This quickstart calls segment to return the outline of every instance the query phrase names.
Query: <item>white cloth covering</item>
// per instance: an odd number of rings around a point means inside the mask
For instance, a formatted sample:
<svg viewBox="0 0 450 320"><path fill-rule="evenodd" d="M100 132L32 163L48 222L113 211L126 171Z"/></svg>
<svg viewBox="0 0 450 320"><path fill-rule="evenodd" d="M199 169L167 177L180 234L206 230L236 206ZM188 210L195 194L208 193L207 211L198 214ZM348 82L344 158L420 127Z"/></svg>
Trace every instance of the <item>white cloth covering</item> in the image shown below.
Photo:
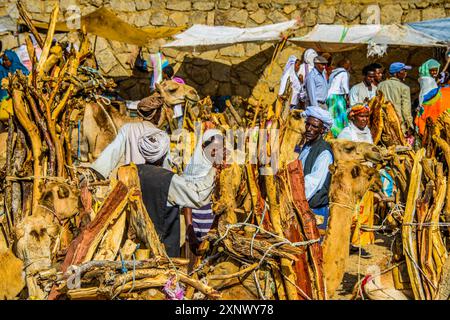
<svg viewBox="0 0 450 320"><path fill-rule="evenodd" d="M349 75L347 71L343 68L337 68L331 73L329 81L329 86L327 98L334 94L341 95L348 94L349 92Z"/></svg>
<svg viewBox="0 0 450 320"><path fill-rule="evenodd" d="M136 164L141 164L145 163L145 159L141 154L138 148L138 139L145 133L155 129L155 126L151 123L147 121L131 123L125 124L119 131L116 137L102 152L95 162L90 166L106 178L107 178L113 170L115 168L120 164L128 164L132 162Z"/></svg>
<svg viewBox="0 0 450 320"><path fill-rule="evenodd" d="M322 121L325 127L329 130L333 124L333 120L329 112L330 111L328 111L316 106L309 106L303 114L306 117L313 117Z"/></svg>
<svg viewBox="0 0 450 320"><path fill-rule="evenodd" d="M295 63L298 59L295 55L291 55L288 60L286 64L281 78L279 91L278 95L282 95L285 93L288 80L290 81L290 85L292 89L290 105L298 105L300 97L301 92L303 87L299 80L298 76L295 71Z"/></svg>
<svg viewBox="0 0 450 320"><path fill-rule="evenodd" d="M195 148L194 153L184 171L184 176L187 181L193 182L207 175L212 167L212 163L206 157L203 150L202 145L204 143L210 139L214 136L218 135L222 135L221 131L217 129L210 129L205 131L202 136L198 140Z"/></svg>
<svg viewBox="0 0 450 320"><path fill-rule="evenodd" d="M377 88L376 86L372 84L371 86L371 90L368 89L364 82L360 82L352 87L349 94L350 104L350 106L352 106L359 103L363 103L365 99L365 98L372 99L376 94Z"/></svg>
<svg viewBox="0 0 450 320"><path fill-rule="evenodd" d="M362 130L355 126L352 121L350 121L348 126L344 128L338 136L338 139L344 139L349 140L355 142L365 142L373 144L373 139L370 130L367 126Z"/></svg>
<svg viewBox="0 0 450 320"><path fill-rule="evenodd" d="M138 140L138 147L139 151L147 163L154 163L158 161L162 158L166 156L170 150L170 139L167 133L157 128L149 128Z"/></svg>

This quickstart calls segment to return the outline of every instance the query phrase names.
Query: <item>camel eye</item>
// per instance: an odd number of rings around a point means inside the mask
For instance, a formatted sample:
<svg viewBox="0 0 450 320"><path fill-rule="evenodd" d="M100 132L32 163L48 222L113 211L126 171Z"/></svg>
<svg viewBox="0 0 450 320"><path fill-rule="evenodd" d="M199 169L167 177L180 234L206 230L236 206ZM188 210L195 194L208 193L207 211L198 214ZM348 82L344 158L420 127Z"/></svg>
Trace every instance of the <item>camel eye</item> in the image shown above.
<svg viewBox="0 0 450 320"><path fill-rule="evenodd" d="M356 148L357 147L352 145L350 146L346 146L344 147L345 151L349 153L354 151Z"/></svg>
<svg viewBox="0 0 450 320"><path fill-rule="evenodd" d="M354 166L351 171L352 178L356 178L359 177L361 172L361 168L358 166Z"/></svg>
<svg viewBox="0 0 450 320"><path fill-rule="evenodd" d="M69 191L66 187L62 186L61 185L58 189L58 196L61 200L62 199L69 197Z"/></svg>

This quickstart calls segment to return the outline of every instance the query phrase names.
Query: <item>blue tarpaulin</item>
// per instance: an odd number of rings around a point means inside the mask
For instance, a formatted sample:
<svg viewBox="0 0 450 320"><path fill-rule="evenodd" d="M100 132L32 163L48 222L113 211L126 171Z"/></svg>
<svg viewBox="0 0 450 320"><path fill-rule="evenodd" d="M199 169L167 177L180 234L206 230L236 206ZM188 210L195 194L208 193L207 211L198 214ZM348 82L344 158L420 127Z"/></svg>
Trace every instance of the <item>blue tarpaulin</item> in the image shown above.
<svg viewBox="0 0 450 320"><path fill-rule="evenodd" d="M421 32L429 35L441 41L448 42L450 43L450 17L447 18L437 19L411 23L407 25Z"/></svg>

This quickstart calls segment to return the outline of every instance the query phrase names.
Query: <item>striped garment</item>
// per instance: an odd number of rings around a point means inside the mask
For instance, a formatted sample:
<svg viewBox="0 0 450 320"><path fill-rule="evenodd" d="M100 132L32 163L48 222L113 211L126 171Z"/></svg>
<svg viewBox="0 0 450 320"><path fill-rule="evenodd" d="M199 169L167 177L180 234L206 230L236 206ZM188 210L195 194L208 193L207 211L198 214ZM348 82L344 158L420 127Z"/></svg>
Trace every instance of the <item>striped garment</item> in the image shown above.
<svg viewBox="0 0 450 320"><path fill-rule="evenodd" d="M192 209L192 223L194 230L196 236L199 241L202 241L202 237L206 235L210 229L214 220L214 213L213 215L211 204L202 207L198 209Z"/></svg>

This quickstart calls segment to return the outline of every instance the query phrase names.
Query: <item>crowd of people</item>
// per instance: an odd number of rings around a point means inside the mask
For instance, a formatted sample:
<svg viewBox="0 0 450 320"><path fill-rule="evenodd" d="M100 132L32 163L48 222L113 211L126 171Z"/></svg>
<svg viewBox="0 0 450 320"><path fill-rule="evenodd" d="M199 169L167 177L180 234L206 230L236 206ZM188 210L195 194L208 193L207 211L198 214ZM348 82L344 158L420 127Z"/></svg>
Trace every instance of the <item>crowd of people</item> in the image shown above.
<svg viewBox="0 0 450 320"><path fill-rule="evenodd" d="M419 69L420 92L417 104L412 104L410 87L404 82L411 67L401 62L395 62L389 65L386 79L383 65L376 63L369 64L362 69L363 80L350 88L351 60L342 58L334 67L331 54L325 53L320 55L311 48L304 52L303 62L295 56L289 57L281 78L278 98L283 104L288 100L290 108L304 110L306 120L304 145L298 148L305 176L305 191L308 202L317 219L319 229L325 232L329 215L328 193L330 181L329 165L333 163L333 154L330 145L324 138L328 131L335 138L358 142L373 143L372 135L369 126L370 108L367 102L381 92L386 100L392 102L400 121L402 130L407 142L413 145L415 137L423 134L426 121L429 116L434 122L442 112L450 108L450 104L448 90L440 90L448 86L448 73L440 70L441 64L432 58L423 63ZM392 196L394 190L393 179L385 170L380 170L380 177L383 187L382 191L386 197ZM359 252L363 258L372 256L361 247L373 242L373 237L360 238L352 242L352 252ZM415 120L412 114L416 114Z"/></svg>
<svg viewBox="0 0 450 320"><path fill-rule="evenodd" d="M441 92L449 78L438 61L431 59L423 63L419 70L420 93L413 113L410 89L404 82L411 67L401 62L394 62L388 67L386 80L384 67L376 62L362 68L363 81L350 87L350 74L353 65L349 59L342 59L335 66L329 53L320 55L311 48L304 52L303 61L294 56L289 57L280 80L279 98L282 103L288 103L290 108L304 110L306 129L303 144L297 147L305 178L305 193L310 207L316 216L319 229L324 235L329 217L329 203L328 196L331 180L331 175L328 168L333 162L333 151L324 136L330 132L333 137L358 142L374 143L369 126L370 109L367 102L381 92L394 106L402 125L403 134L412 145L414 136L423 133L426 119L430 116L434 121L441 112L449 108L448 93ZM135 163L138 167L144 203L169 256L180 256L180 210L184 209L188 244L194 254L202 238L212 225L214 218L211 206L211 196L213 192L216 172L215 168L228 157L223 135L219 130L206 128L196 146L192 157L182 174L174 174L170 161L170 139L166 131L157 128L158 123L153 121L126 123L119 131L115 139L89 167L99 178L107 179L119 164ZM7 49L0 57L0 79L5 78L18 70L28 75L28 70L13 51ZM184 80L175 76L173 68L157 56L153 64L161 67L153 71L153 82L173 81L184 85ZM12 113L12 104L6 90L0 89L1 115L6 120ZM183 105L175 105L173 117L181 128L183 119ZM388 197L392 194L392 178L385 172L380 172L380 177L390 187L383 190ZM157 100L156 106L160 106L162 102L153 97L149 97L151 104ZM369 257L370 253L358 248L363 257ZM146 119L145 111L141 116ZM154 111L153 105L148 111Z"/></svg>

